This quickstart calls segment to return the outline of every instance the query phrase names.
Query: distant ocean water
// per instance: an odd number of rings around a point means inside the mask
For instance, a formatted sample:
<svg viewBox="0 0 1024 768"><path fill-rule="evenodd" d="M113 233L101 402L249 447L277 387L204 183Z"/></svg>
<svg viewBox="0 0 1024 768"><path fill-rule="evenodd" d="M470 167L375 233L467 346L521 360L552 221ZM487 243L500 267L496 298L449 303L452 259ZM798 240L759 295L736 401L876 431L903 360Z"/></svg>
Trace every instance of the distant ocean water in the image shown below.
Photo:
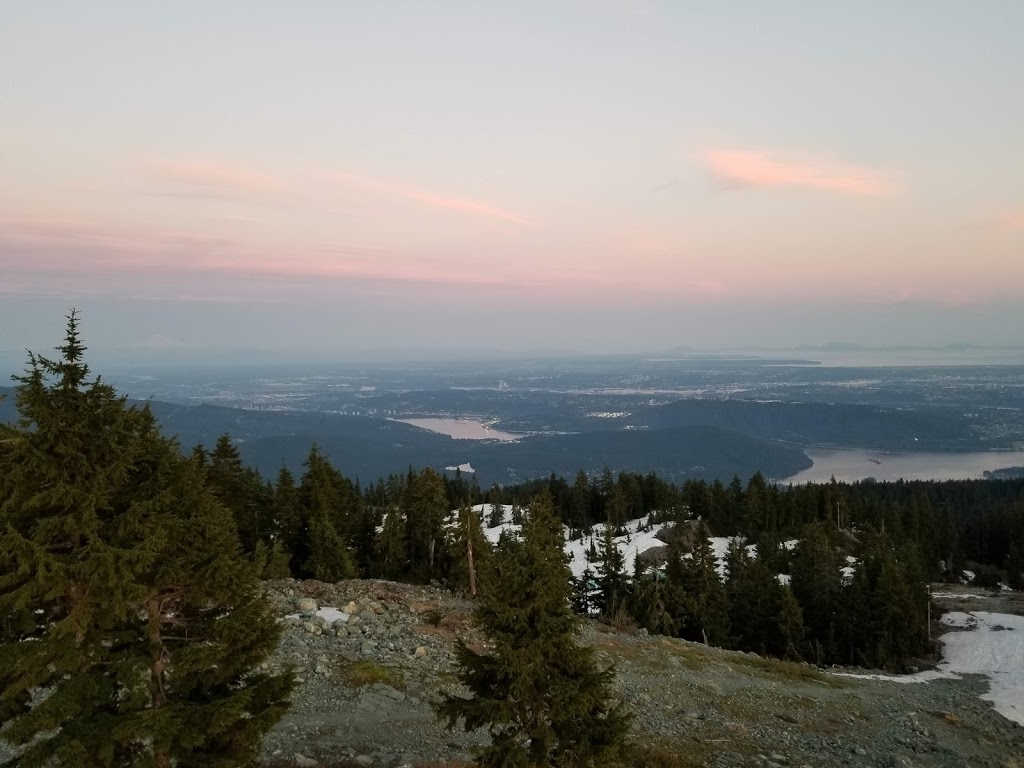
<svg viewBox="0 0 1024 768"><path fill-rule="evenodd" d="M806 450L807 455L814 461L813 466L784 480L795 483L814 482L827 482L834 476L837 481L853 482L871 477L879 481L973 479L983 477L983 472L1007 467L1024 465L1024 451L999 451L960 453L917 452L913 453L887 453L858 450Z"/></svg>

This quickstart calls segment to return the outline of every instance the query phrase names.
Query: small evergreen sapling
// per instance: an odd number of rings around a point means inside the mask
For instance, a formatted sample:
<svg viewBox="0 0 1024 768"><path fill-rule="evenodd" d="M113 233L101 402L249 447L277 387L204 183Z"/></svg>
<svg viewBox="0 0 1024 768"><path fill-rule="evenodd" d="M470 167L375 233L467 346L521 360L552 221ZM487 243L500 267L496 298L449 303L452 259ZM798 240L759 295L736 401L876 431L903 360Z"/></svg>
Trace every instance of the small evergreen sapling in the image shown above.
<svg viewBox="0 0 1024 768"><path fill-rule="evenodd" d="M610 765L615 761L628 730L628 715L613 701L610 684L615 670L596 668L592 650L579 645L575 636L580 619L571 612L571 577L563 547L562 527L554 513L550 496L542 493L531 503L522 538L505 535L499 543L493 592L479 605L474 618L491 642L491 652L479 653L460 643L457 652L461 668L460 681L471 691L471 697L448 696L436 709L452 728L461 718L467 731L488 727L492 743L478 751L476 764L490 768L517 766L573 767Z"/></svg>

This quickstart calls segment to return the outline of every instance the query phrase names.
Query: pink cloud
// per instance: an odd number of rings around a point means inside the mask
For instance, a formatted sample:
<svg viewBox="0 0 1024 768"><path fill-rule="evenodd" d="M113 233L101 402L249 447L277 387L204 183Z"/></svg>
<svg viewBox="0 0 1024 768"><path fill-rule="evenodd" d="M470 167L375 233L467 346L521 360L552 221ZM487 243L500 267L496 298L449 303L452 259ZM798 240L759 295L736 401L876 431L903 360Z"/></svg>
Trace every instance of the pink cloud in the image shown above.
<svg viewBox="0 0 1024 768"><path fill-rule="evenodd" d="M365 177L347 173L333 174L336 179L374 190L392 196L439 208L483 216L522 226L532 226L533 222L518 214L482 201L451 196L405 184Z"/></svg>
<svg viewBox="0 0 1024 768"><path fill-rule="evenodd" d="M703 154L702 161L713 175L725 182L741 186L771 188L799 188L870 197L895 195L898 189L891 173L857 166L830 159L794 154L756 150L715 149Z"/></svg>
<svg viewBox="0 0 1024 768"><path fill-rule="evenodd" d="M1007 213L997 217L997 224L999 228L1005 231L1012 232L1024 231L1024 210Z"/></svg>
<svg viewBox="0 0 1024 768"><path fill-rule="evenodd" d="M263 280L276 291L301 281L351 281L376 284L423 284L499 288L522 284L494 272L467 270L448 264L424 263L415 255L371 247L339 245L331 248L297 249L285 254L225 238L187 232L139 232L126 229L104 228L62 220L0 219L0 272L7 278L0 287L0 294L46 287L63 292L115 291L130 283L152 292L155 286L180 278L200 288L205 277Z"/></svg>
<svg viewBox="0 0 1024 768"><path fill-rule="evenodd" d="M287 194L288 185L282 180L272 175L225 160L188 158L163 158L149 161L142 165L141 172L149 179L172 187L177 192L233 193L247 196L272 197Z"/></svg>

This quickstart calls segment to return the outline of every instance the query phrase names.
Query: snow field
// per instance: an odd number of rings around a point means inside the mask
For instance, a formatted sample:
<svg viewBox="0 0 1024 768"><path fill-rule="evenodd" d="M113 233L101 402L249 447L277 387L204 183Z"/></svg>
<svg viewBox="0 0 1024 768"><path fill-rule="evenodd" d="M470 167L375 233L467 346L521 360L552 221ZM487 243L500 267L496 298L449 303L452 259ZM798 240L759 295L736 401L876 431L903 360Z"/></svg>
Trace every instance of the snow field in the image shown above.
<svg viewBox="0 0 1024 768"><path fill-rule="evenodd" d="M925 683L937 679L958 679L965 675L982 675L989 679L989 691L979 698L992 702L996 711L1011 721L1024 725L1024 651L1024 617L979 611L969 613L953 612L942 615L941 623L953 630L942 635L939 639L943 646L942 655L943 659L936 669L903 676L876 674L841 674L851 678L889 681L896 683Z"/></svg>

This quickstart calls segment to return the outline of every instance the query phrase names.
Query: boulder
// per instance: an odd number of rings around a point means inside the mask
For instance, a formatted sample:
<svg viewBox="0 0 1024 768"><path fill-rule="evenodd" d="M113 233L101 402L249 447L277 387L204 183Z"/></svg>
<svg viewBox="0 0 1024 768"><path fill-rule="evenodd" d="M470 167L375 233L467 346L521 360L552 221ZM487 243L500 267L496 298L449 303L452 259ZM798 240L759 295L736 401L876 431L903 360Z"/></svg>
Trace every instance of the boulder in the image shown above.
<svg viewBox="0 0 1024 768"><path fill-rule="evenodd" d="M680 543L683 553L691 552L703 527L701 521L691 520L671 526L664 527L655 534L655 538L667 544Z"/></svg>
<svg viewBox="0 0 1024 768"><path fill-rule="evenodd" d="M637 557L641 564L659 567L666 564L669 546L666 544L652 546L643 551L638 553Z"/></svg>
<svg viewBox="0 0 1024 768"><path fill-rule="evenodd" d="M318 609L318 603L313 598L299 598L296 602L296 607L299 612L305 614L314 614Z"/></svg>

